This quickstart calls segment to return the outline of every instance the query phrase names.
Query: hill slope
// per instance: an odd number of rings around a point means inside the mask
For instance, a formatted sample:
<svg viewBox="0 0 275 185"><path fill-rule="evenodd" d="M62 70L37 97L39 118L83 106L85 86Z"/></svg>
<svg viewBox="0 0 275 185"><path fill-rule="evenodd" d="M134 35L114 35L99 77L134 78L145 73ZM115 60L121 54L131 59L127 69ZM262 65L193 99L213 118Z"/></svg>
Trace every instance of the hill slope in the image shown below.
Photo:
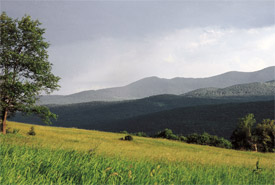
<svg viewBox="0 0 275 185"><path fill-rule="evenodd" d="M258 82L246 84L240 84L224 88L210 88L198 89L184 94L184 96L189 97L213 97L211 98L217 97L221 97L240 96L275 96L275 81L270 81L264 83Z"/></svg>
<svg viewBox="0 0 275 185"><path fill-rule="evenodd" d="M75 129L40 126L35 126L36 136L28 136L27 133L31 125L12 122L8 122L9 127L20 130L18 134L0 135L0 162L1 166L0 171L0 184L7 184L112 184L180 184L184 183L191 184L272 184L274 167L273 163L274 159L274 155L270 153L265 154L261 153L243 152L212 147L188 144L180 142L161 139L134 137L133 141L123 141L119 139L124 134L119 134ZM255 168L255 163L260 157L261 179L251 171Z"/></svg>
<svg viewBox="0 0 275 185"><path fill-rule="evenodd" d="M228 139L237 125L238 119L243 117L249 113L253 113L255 116L258 122L268 118L273 119L275 114L274 109L274 100L270 101L255 102L239 103L233 103L214 105L205 105L193 107L178 108L134 117L127 119L114 122L105 123L100 125L102 127L96 127L96 129L100 129L106 131L119 131L126 130L130 132L135 132L142 131L148 134L154 134L158 131L164 130L165 128L169 128L173 130L176 134L181 134L185 135L193 133L200 133L207 132L211 134L220 136L224 137Z"/></svg>
<svg viewBox="0 0 275 185"><path fill-rule="evenodd" d="M13 122L8 122L8 126L12 129L19 129L19 135L13 135L11 134L6 136L0 135L0 143L5 143L9 145L26 146L30 146L36 148L64 149L85 152L94 149L97 155L108 157L117 157L120 159L139 160L137 161L148 160L158 163L163 161L172 162L188 162L206 165L212 165L217 164L222 165L237 166L242 165L251 167L255 167L255 162L259 156L263 159L260 164L266 167L274 167L270 162L275 156L270 153L266 154L232 150L208 146L197 145L157 138L149 138L134 136L134 140L130 142L120 140L125 134L80 129L35 125ZM28 136L27 133L32 125L34 126L36 134L34 137ZM251 157L256 160L251 160ZM214 158L216 160L210 160Z"/></svg>
<svg viewBox="0 0 275 185"><path fill-rule="evenodd" d="M95 101L112 101L132 99L137 99L156 95L165 94L173 94L177 95L185 93L196 89L203 88L211 87L222 88L238 84L257 82L264 82L268 81L275 80L274 71L275 67L273 66L258 71L252 72L229 72L219 75L211 77L205 78L181 78L165 79L154 77L145 78L125 86L121 87L110 88L98 90L85 91L78 93L65 96L42 96L40 100L40 104L66 104L86 102Z"/></svg>

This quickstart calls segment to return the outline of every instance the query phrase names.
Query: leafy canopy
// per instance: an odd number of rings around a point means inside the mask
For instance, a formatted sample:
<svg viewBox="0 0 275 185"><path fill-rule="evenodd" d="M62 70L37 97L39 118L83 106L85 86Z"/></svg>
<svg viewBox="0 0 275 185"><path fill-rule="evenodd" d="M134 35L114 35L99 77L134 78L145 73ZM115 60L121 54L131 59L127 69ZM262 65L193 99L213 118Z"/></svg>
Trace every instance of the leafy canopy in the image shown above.
<svg viewBox="0 0 275 185"><path fill-rule="evenodd" d="M239 123L237 128L235 129L230 138L235 149L250 149L253 143L252 142L252 132L251 130L253 126L256 122L255 117L254 119L254 114L248 114L243 118L239 119Z"/></svg>
<svg viewBox="0 0 275 185"><path fill-rule="evenodd" d="M46 30L40 27L41 23L37 20L31 20L31 16L25 16L20 19L11 19L5 12L1 14L0 42L0 52L1 56L0 61L0 96L1 100L0 102L1 114L6 111L10 114L19 111L26 113L35 113L42 117L46 123L50 123L50 117L56 118L56 115L50 112L48 108L41 106L37 106L35 103L42 92L48 94L59 87L58 82L60 78L51 73L52 65L48 60L47 48L49 47L49 43L46 42L43 36Z"/></svg>
<svg viewBox="0 0 275 185"><path fill-rule="evenodd" d="M265 152L275 152L275 127L274 120L266 119L264 119L261 123L257 124L256 128L254 130L253 134L259 150Z"/></svg>

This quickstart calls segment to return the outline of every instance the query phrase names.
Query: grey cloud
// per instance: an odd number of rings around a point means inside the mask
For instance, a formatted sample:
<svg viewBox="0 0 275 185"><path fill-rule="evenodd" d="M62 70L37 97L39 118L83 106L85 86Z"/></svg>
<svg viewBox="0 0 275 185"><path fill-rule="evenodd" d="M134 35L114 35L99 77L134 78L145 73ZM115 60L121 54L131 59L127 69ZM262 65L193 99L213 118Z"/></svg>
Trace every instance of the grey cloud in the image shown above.
<svg viewBox="0 0 275 185"><path fill-rule="evenodd" d="M54 69L63 79L64 88L68 88L67 92L74 92L78 90L91 89L125 85L139 79L150 76L157 76L165 78L182 77L205 77L222 73L230 70L249 71L254 71L269 66L274 65L275 56L273 51L275 50L275 26L270 27L249 29L225 29L217 27L194 28L182 29L164 33L157 35L151 35L139 40L130 40L114 38L101 38L96 40L81 42L75 44L52 47L50 53L51 59L55 64ZM66 71L63 70L65 62L69 64L75 64L72 66L66 65ZM73 83L74 90L69 89Z"/></svg>
<svg viewBox="0 0 275 185"><path fill-rule="evenodd" d="M46 28L46 39L52 44L49 50L50 60L54 65L54 73L62 77L61 83L62 90L56 94L66 94L88 89L95 89L114 86L120 86L148 76L156 76L170 78L178 76L189 77L200 77L213 75L231 70L251 71L260 69L269 65L274 65L274 20L275 13L274 8L274 1L206 1L134 1L130 2L120 1L1 1L1 11L6 11L9 16L18 17L28 14L42 22L42 26Z"/></svg>
<svg viewBox="0 0 275 185"><path fill-rule="evenodd" d="M116 1L114 2L106 1L28 1L3 1L1 9L14 17L20 17L27 14L39 19L47 29L47 38L53 45L60 44L66 44L74 41L95 39L99 37L143 37L149 33L157 33L165 31L170 31L174 29L181 29L189 27L194 27L217 26L228 27L247 28L269 26L274 24L274 1L223 1L225 2L216 1L138 1L129 2L125 1Z"/></svg>

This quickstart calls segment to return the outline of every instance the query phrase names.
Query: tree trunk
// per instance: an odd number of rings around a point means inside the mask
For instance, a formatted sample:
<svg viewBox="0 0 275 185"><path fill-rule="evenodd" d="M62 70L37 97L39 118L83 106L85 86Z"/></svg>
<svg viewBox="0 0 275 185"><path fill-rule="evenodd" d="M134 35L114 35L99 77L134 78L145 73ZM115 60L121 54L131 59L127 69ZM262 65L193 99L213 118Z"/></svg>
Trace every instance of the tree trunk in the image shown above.
<svg viewBox="0 0 275 185"><path fill-rule="evenodd" d="M6 110L5 110L2 116L2 130L3 134L6 134L6 125L7 115L8 111Z"/></svg>

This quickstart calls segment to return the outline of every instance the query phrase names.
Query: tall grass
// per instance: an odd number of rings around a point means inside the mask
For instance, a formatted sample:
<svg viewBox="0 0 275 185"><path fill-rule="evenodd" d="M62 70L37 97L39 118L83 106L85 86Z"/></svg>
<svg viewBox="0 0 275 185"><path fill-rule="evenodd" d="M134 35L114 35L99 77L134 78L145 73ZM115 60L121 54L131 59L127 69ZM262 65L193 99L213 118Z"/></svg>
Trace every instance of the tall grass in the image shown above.
<svg viewBox="0 0 275 185"><path fill-rule="evenodd" d="M7 134L6 136L0 135L0 184L12 184L16 183L25 184L156 184L265 184L274 184L274 167L275 155L271 153L260 153L230 150L206 146L196 145L162 139L158 139L135 137L133 141L129 142L119 140L124 134L110 133L77 129L63 128L40 126L35 126L36 136L29 136L27 133L32 125L10 122L8 122L9 127L20 130L18 134ZM255 171L255 165L259 158L259 165L261 171Z"/></svg>
<svg viewBox="0 0 275 185"><path fill-rule="evenodd" d="M1 143L0 162L1 166L0 171L0 184L12 184L16 183L25 184L274 184L273 171L264 169L261 173L255 173L250 169L243 167L233 167L214 165L216 166L207 165L193 164L182 162L177 163L173 162L168 162L138 161L133 161L122 159L108 157L108 158L84 152L80 152L71 150L62 150L42 149L25 146L6 145Z"/></svg>

